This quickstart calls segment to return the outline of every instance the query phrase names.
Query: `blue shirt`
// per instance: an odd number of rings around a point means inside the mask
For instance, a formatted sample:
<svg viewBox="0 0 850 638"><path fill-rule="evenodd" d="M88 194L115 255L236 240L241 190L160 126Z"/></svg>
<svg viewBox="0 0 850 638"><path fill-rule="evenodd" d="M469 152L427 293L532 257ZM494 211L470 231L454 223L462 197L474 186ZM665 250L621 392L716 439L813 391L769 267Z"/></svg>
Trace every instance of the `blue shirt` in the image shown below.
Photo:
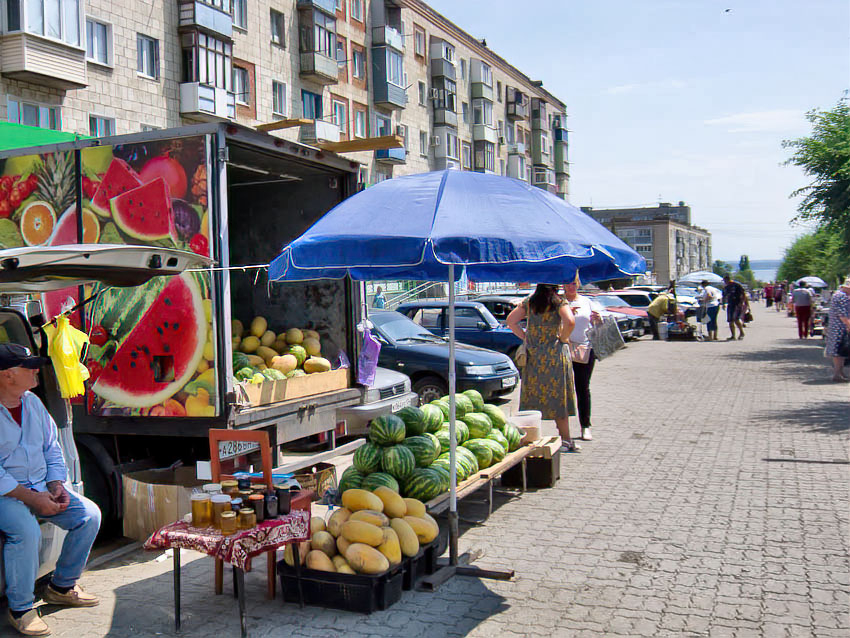
<svg viewBox="0 0 850 638"><path fill-rule="evenodd" d="M381 309L385 308L386 297L384 296L383 292L382 292L375 295L373 302L373 307L377 309Z"/></svg>
<svg viewBox="0 0 850 638"><path fill-rule="evenodd" d="M5 406L0 405L0 496L8 494L19 485L39 491L47 491L47 483L54 481L64 481L68 478L62 451L58 442L57 428L54 421L38 397L31 392L26 392L22 398L22 425L18 425Z"/></svg>

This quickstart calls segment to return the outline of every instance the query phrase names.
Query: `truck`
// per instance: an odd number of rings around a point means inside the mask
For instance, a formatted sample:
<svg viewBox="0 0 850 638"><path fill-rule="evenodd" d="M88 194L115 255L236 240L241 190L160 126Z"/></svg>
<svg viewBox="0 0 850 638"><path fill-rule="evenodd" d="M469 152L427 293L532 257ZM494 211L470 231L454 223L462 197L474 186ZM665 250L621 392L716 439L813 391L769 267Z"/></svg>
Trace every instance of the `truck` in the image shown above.
<svg viewBox="0 0 850 638"><path fill-rule="evenodd" d="M177 249L210 258L212 267L188 270L174 277L155 277L144 285L121 288L98 284L49 291L18 303L17 319L24 315L28 330L34 330L69 306L87 302L72 313L72 322L91 333L87 364L91 375L86 397L73 405L71 417L86 494L100 506L106 521L118 521L122 512L121 475L130 471L209 459L208 431L212 428L264 430L269 436L275 463L282 457L282 445L317 435L332 436L338 430L339 412L361 404L365 392L355 384L362 325L366 312L362 285L348 279L282 284L267 281L267 265L282 249L335 205L358 190L359 164L336 154L231 123L206 123L170 129L0 152L0 248L119 244ZM347 372L341 386L258 406L244 403L233 362L242 363L241 338L259 316L266 325L263 338L281 340L292 327L319 335L322 356ZM396 383L400 395L410 390ZM394 397L380 395L390 405Z"/></svg>

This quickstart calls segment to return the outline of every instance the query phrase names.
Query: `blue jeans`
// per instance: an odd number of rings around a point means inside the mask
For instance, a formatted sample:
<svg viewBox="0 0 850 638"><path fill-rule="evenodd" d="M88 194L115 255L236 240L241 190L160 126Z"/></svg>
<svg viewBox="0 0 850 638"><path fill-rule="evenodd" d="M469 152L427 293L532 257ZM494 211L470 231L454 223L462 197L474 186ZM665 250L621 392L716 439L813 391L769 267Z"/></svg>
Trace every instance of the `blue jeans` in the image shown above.
<svg viewBox="0 0 850 638"><path fill-rule="evenodd" d="M11 497L0 496L0 531L4 535L3 556L6 584L6 592L9 608L15 611L29 610L34 604L34 589L39 560L39 550L41 539L39 523L32 511L20 501ZM71 587L77 582L86 564L90 550L100 527L101 512L93 502L69 490L70 504L66 510L56 515L41 518L67 531L59 558L52 577L52 582L59 587Z"/></svg>
<svg viewBox="0 0 850 638"><path fill-rule="evenodd" d="M718 306L711 306L707 308L707 313L709 318L709 322L707 324L707 330L711 332L718 330L717 319L718 314L720 307Z"/></svg>

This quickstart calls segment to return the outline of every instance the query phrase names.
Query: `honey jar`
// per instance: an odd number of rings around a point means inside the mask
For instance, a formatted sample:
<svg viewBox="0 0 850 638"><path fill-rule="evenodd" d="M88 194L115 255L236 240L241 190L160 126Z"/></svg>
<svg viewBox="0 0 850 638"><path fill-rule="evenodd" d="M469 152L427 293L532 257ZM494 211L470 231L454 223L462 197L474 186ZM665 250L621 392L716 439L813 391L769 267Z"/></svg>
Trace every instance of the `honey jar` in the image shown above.
<svg viewBox="0 0 850 638"><path fill-rule="evenodd" d="M222 493L227 494L231 494L234 492L238 491L238 484L236 480L223 480L220 484Z"/></svg>
<svg viewBox="0 0 850 638"><path fill-rule="evenodd" d="M250 490L251 484L250 478L240 478L236 480L239 491L246 490Z"/></svg>
<svg viewBox="0 0 850 638"><path fill-rule="evenodd" d="M236 533L238 525L237 522L237 513L232 511L224 511L221 515L221 531L223 535L228 536Z"/></svg>
<svg viewBox="0 0 850 638"><path fill-rule="evenodd" d="M231 500L229 496L225 494L215 494L210 497L212 509L212 524L217 529L221 529L221 515L227 511L231 511Z"/></svg>
<svg viewBox="0 0 850 638"><path fill-rule="evenodd" d="M247 507L239 511L239 529L248 530L256 526L257 522L256 514L253 509Z"/></svg>
<svg viewBox="0 0 850 638"><path fill-rule="evenodd" d="M236 497L231 499L231 511L237 512L241 510L244 503L241 497Z"/></svg>
<svg viewBox="0 0 850 638"><path fill-rule="evenodd" d="M256 516L256 519L258 523L263 521L265 517L265 498L263 494L252 494L248 499L249 504L254 511Z"/></svg>
<svg viewBox="0 0 850 638"><path fill-rule="evenodd" d="M209 483L203 485L202 488L203 492L211 495L221 493L221 485L218 483Z"/></svg>
<svg viewBox="0 0 850 638"><path fill-rule="evenodd" d="M209 494L201 492L192 493L191 499L192 525L199 528L207 527L211 524L212 510L210 498Z"/></svg>

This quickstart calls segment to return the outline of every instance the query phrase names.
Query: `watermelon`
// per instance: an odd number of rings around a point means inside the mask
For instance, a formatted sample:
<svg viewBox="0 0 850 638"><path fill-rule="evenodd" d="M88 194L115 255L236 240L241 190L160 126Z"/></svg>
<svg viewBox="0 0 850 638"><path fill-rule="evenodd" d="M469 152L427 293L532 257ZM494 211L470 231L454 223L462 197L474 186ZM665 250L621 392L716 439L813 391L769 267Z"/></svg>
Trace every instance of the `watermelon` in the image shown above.
<svg viewBox="0 0 850 638"><path fill-rule="evenodd" d="M462 418L465 414L474 412L475 411L473 403L469 398L462 394L455 394L456 410L456 414L457 418Z"/></svg>
<svg viewBox="0 0 850 638"><path fill-rule="evenodd" d="M480 469L484 469L490 466L493 461L493 451L489 444L486 444L484 439L473 438L462 445L475 455Z"/></svg>
<svg viewBox="0 0 850 638"><path fill-rule="evenodd" d="M485 438L496 441L507 451L509 448L509 443L505 435L500 431L494 428Z"/></svg>
<svg viewBox="0 0 850 638"><path fill-rule="evenodd" d="M443 417L442 412L437 406L428 404L422 407L421 410L425 419L425 432L435 433L440 427L443 422Z"/></svg>
<svg viewBox="0 0 850 638"><path fill-rule="evenodd" d="M380 416L372 420L369 427L369 440L374 444L383 446L394 445L403 441L405 437L405 424L403 420L397 416L392 414Z"/></svg>
<svg viewBox="0 0 850 638"><path fill-rule="evenodd" d="M477 458L471 451L461 445L456 451L458 460L462 459L468 464L470 469L469 474L477 473L480 469Z"/></svg>
<svg viewBox="0 0 850 638"><path fill-rule="evenodd" d="M448 401L446 397L431 402L431 404L437 407L441 412L442 416L442 420L449 420L449 405Z"/></svg>
<svg viewBox="0 0 850 638"><path fill-rule="evenodd" d="M423 434L426 428L426 418L422 410L417 407L409 406L403 408L394 414L404 421L406 429L406 437L415 436Z"/></svg>
<svg viewBox="0 0 850 638"><path fill-rule="evenodd" d="M500 430L504 427L506 420L504 413L499 407L491 404L485 404L482 411L490 420L493 427Z"/></svg>
<svg viewBox="0 0 850 638"><path fill-rule="evenodd" d="M474 410L469 410L478 412L482 411L484 405L484 401L482 396L478 390L470 389L463 392L462 394L469 398L473 405Z"/></svg>
<svg viewBox="0 0 850 638"><path fill-rule="evenodd" d="M247 355L238 351L234 351L232 355L232 359L233 369L235 371L242 369L251 365Z"/></svg>
<svg viewBox="0 0 850 638"><path fill-rule="evenodd" d="M129 236L147 242L151 242L173 237L176 243L177 233L171 200L166 182L160 177L151 182L125 192L110 200L112 216L117 226Z"/></svg>
<svg viewBox="0 0 850 638"><path fill-rule="evenodd" d="M450 470L447 468L440 465L433 465L428 468L435 472L440 476L441 482L441 486L440 493L448 491L450 487Z"/></svg>
<svg viewBox="0 0 850 638"><path fill-rule="evenodd" d="M194 278L188 272L172 278L150 305L120 345L110 360L103 365L103 370L92 386L92 391L98 396L119 406L145 408L161 403L175 394L186 385L194 374L203 355L208 329L200 291Z"/></svg>
<svg viewBox="0 0 850 638"><path fill-rule="evenodd" d="M488 446L492 452L492 463L494 464L500 462L505 458L507 451L503 445L497 441L489 438L484 439L480 439L481 443Z"/></svg>
<svg viewBox="0 0 850 638"><path fill-rule="evenodd" d="M431 439L423 435L406 438L402 444L410 449L414 456L417 467L427 467L440 455L440 446L439 442L435 445Z"/></svg>
<svg viewBox="0 0 850 638"><path fill-rule="evenodd" d="M430 440L438 456L440 453L441 445L439 441L435 435L427 432L422 435Z"/></svg>
<svg viewBox="0 0 850 638"><path fill-rule="evenodd" d="M353 466L360 472L365 475L375 472L380 468L381 456L381 448L373 443L367 442L356 450L353 456Z"/></svg>
<svg viewBox="0 0 850 638"><path fill-rule="evenodd" d="M400 493L400 487L398 482L395 477L383 472L375 472L364 477L359 488L371 491L382 485L389 488L398 493Z"/></svg>
<svg viewBox="0 0 850 638"><path fill-rule="evenodd" d="M349 489L360 488L365 476L354 467L348 467L343 473L340 479L338 487L338 493L341 494Z"/></svg>
<svg viewBox="0 0 850 638"><path fill-rule="evenodd" d="M438 496L442 491L442 479L440 473L430 468L416 468L404 484L404 493L406 497L418 499L424 503Z"/></svg>
<svg viewBox="0 0 850 638"><path fill-rule="evenodd" d="M91 202L91 206L97 214L106 217L110 216L110 200L126 192L142 186L142 181L138 174L123 160L113 158L97 189Z"/></svg>
<svg viewBox="0 0 850 638"><path fill-rule="evenodd" d="M463 420L466 424L468 426L470 438L474 439L486 437L492 429L492 422L486 414L478 413L472 413L465 416Z"/></svg>
<svg viewBox="0 0 850 638"><path fill-rule="evenodd" d="M447 453L450 448L450 433L448 429L440 429L434 436L437 438L441 448L441 453Z"/></svg>
<svg viewBox="0 0 850 638"><path fill-rule="evenodd" d="M522 434L517 427L510 423L507 422L503 430L503 434L508 442L508 449L510 453L518 449L521 445Z"/></svg>
<svg viewBox="0 0 850 638"><path fill-rule="evenodd" d="M403 445L393 445L383 449L381 455L381 465L382 471L387 473L400 480L404 481L413 471L416 467L416 460L412 451L407 447Z"/></svg>
<svg viewBox="0 0 850 638"><path fill-rule="evenodd" d="M469 430L467 425L462 421L456 421L456 434L458 446L470 438ZM450 431L450 423L444 423L440 429L441 430Z"/></svg>

